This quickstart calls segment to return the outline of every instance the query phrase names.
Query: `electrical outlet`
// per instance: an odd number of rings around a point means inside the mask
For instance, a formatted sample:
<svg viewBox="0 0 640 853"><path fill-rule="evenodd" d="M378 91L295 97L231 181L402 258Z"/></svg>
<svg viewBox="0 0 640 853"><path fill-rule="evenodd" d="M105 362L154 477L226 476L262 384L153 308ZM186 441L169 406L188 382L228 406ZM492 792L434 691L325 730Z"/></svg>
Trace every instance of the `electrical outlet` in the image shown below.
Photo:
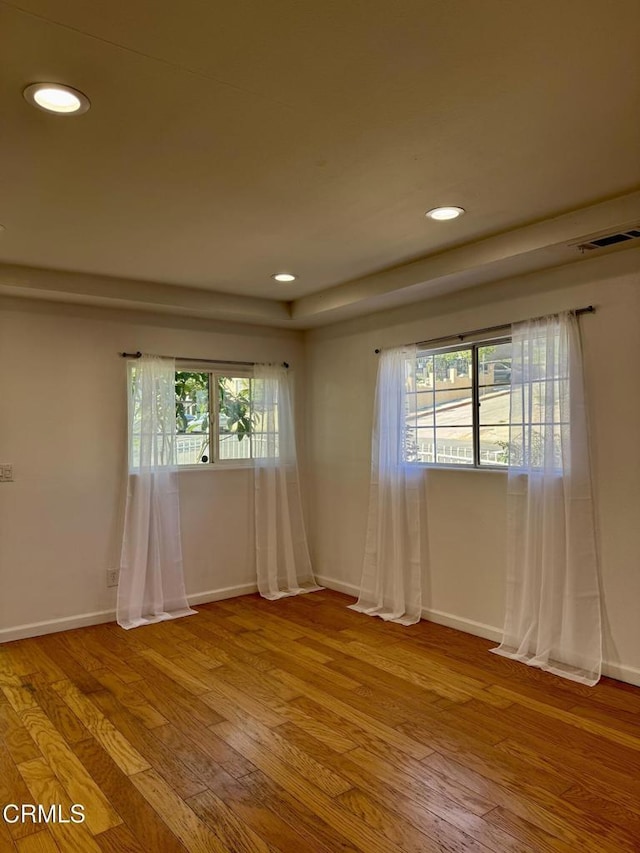
<svg viewBox="0 0 640 853"><path fill-rule="evenodd" d="M0 482L13 482L13 468L12 464L0 464Z"/></svg>
<svg viewBox="0 0 640 853"><path fill-rule="evenodd" d="M117 587L119 580L119 569L115 568L111 569L106 569L106 583L107 587Z"/></svg>

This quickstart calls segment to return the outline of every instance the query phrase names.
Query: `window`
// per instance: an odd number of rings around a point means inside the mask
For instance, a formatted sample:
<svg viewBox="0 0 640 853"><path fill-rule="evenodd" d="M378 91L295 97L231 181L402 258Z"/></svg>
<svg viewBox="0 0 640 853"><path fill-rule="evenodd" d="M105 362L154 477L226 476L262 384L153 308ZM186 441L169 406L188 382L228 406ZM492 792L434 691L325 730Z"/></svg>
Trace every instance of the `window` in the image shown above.
<svg viewBox="0 0 640 853"><path fill-rule="evenodd" d="M509 427L511 396L512 345L508 338L434 350L419 351L413 363L407 363L405 461L433 465L479 467L506 467L509 461L510 449Z"/></svg>
<svg viewBox="0 0 640 853"><path fill-rule="evenodd" d="M178 465L229 464L248 464L252 458L260 456L265 436L260 416L254 409L257 388L251 373L236 370L232 373L213 370L196 371L178 370L175 375L176 425L176 453Z"/></svg>

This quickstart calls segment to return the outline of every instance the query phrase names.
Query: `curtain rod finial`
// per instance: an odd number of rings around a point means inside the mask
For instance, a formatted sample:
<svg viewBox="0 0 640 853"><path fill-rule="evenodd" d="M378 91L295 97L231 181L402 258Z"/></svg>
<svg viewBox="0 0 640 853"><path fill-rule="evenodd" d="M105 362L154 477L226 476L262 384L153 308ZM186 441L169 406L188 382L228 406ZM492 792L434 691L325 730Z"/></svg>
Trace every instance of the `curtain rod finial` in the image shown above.
<svg viewBox="0 0 640 853"><path fill-rule="evenodd" d="M377 348L374 350L375 354L379 354L381 351L381 349L379 348Z"/></svg>

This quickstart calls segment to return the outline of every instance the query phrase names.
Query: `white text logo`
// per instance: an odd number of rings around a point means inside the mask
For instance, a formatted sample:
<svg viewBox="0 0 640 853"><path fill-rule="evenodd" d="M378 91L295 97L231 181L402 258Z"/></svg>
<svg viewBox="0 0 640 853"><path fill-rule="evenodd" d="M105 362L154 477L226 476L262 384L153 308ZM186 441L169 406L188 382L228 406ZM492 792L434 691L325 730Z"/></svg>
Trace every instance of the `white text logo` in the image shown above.
<svg viewBox="0 0 640 853"><path fill-rule="evenodd" d="M67 814L61 804L52 804L47 807L40 804L31 804L27 803L21 804L10 803L4 806L2 813L4 821L9 824L24 823L29 820L33 823L56 823L61 824L74 823L78 824L85 822L84 806L80 804L72 804Z"/></svg>

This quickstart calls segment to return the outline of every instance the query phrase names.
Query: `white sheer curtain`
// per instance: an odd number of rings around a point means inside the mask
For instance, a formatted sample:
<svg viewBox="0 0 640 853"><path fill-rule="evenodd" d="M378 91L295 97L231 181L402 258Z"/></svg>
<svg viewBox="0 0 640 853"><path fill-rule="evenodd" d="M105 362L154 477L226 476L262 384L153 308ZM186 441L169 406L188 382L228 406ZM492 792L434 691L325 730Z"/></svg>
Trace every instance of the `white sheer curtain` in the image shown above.
<svg viewBox="0 0 640 853"><path fill-rule="evenodd" d="M256 364L254 369L253 400L254 428L252 434L254 459L256 560L258 589L263 598L272 599L320 590L313 575L308 549L301 502L295 438L293 400L290 373L284 366L271 364Z"/></svg>
<svg viewBox="0 0 640 853"><path fill-rule="evenodd" d="M117 621L124 628L130 628L196 613L187 604L183 575L177 471L175 465L175 360L143 355L129 370L129 464L127 497L117 604Z"/></svg>
<svg viewBox="0 0 640 853"><path fill-rule="evenodd" d="M602 651L600 597L580 336L576 316L569 313L516 324L512 330L513 347L509 449L507 602L503 641L493 652L590 686L600 678Z"/></svg>
<svg viewBox="0 0 640 853"><path fill-rule="evenodd" d="M382 352L379 363L375 401L369 512L364 561L359 599L350 609L406 625L417 623L421 616L422 602L421 591L424 554L422 544L425 520L423 468L406 463L406 452L411 440L408 420L411 413L412 385L416 356L416 347L405 347Z"/></svg>

